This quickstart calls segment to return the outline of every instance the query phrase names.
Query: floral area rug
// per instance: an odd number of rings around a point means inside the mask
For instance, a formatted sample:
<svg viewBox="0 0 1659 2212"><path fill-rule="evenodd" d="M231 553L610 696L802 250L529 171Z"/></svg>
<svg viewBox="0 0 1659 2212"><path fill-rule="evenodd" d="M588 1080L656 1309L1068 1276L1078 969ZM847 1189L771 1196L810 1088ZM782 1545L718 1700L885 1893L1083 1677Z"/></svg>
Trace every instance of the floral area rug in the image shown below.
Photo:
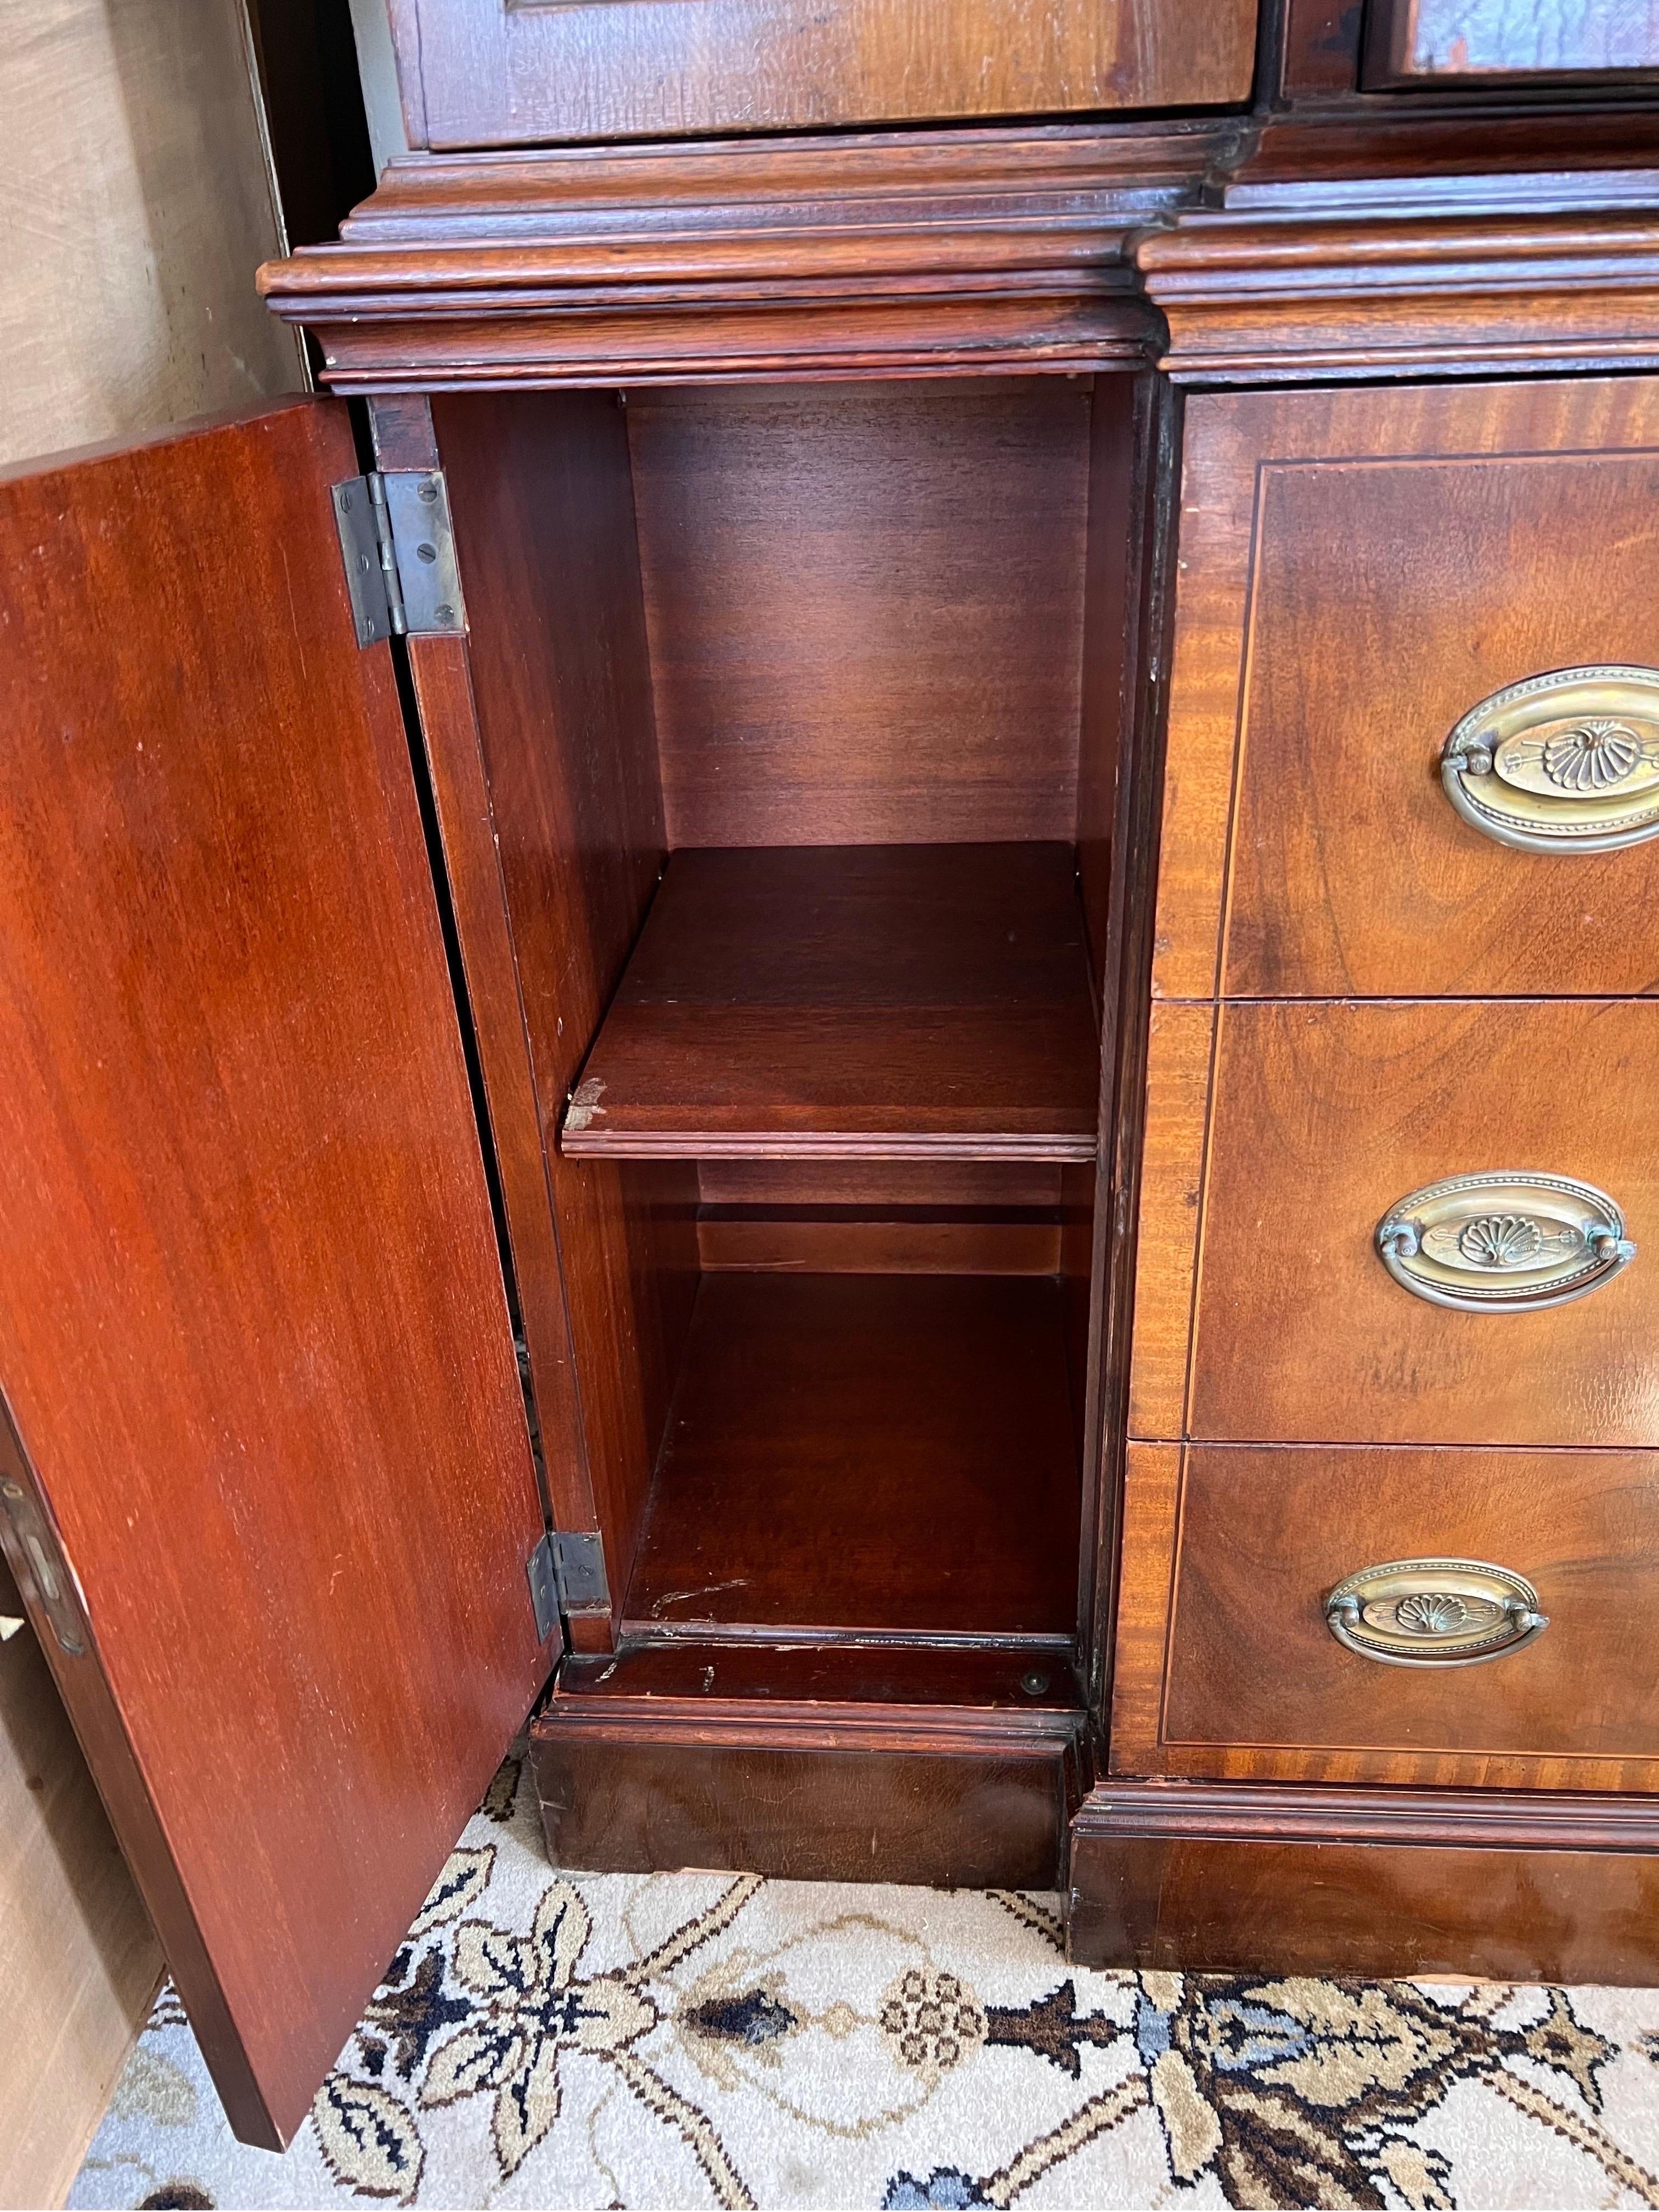
<svg viewBox="0 0 1659 2212"><path fill-rule="evenodd" d="M452 2207L1596 2207L1659 2204L1659 1993L1084 1972L1065 1961L1053 1898L805 1884L712 1875L562 1877L546 1864L530 1781L514 1759L501 1770L289 2152L276 2158L231 2138L177 1998L165 1989L68 2199L80 2207L319 2207L373 2203Z"/></svg>

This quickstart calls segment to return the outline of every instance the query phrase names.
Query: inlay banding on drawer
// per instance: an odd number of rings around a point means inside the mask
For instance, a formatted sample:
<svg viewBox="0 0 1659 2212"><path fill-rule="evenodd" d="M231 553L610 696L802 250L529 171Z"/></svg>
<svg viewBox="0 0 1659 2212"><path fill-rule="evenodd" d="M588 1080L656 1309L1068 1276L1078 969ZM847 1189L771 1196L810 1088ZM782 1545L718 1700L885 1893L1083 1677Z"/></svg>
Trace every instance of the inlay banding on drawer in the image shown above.
<svg viewBox="0 0 1659 2212"><path fill-rule="evenodd" d="M1628 768L1625 797L1514 793L1515 810L1562 824L1600 813L1619 826L1575 832L1576 851L1510 849L1474 817L1498 797L1477 790L1461 815L1442 777L1447 738L1478 708L1542 714L1558 676L1595 677L1543 715L1564 742L1586 719L1627 726L1645 750L1650 711L1631 688L1659 665L1659 379L1600 382L1195 396L1188 402L1155 988L1168 998L1628 994L1659 990L1659 844L1639 843L1645 767Z"/></svg>
<svg viewBox="0 0 1659 2212"><path fill-rule="evenodd" d="M1538 1789L1653 1789L1659 1785L1659 1455L1649 1453L1188 1445L1132 1448L1126 1494L1124 1578L1113 1725L1115 1772ZM1435 1599L1466 1607L1465 1643L1494 1636L1502 1663L1384 1664L1332 1633L1331 1604L1353 1589L1380 1642L1427 1650L1440 1635L1455 1662L1458 1635L1429 1617ZM1425 1618L1389 1637L1389 1615L1417 1594ZM1493 1619L1486 1630L1473 1618L1485 1598ZM1495 1620L1512 1601L1516 1610L1506 1631Z"/></svg>
<svg viewBox="0 0 1659 2212"><path fill-rule="evenodd" d="M1616 1192L1616 1218L1598 1224L1581 1192L1580 1232L1638 1244L1659 1211L1659 1006L1643 1000L1228 1003L1221 1008L1202 1213L1188 1434L1217 1441L1437 1443L1572 1446L1659 1445L1659 1270L1638 1259L1575 1301L1498 1313L1457 1310L1405 1293L1379 1257L1376 1239L1400 1200L1486 1170L1504 1152L1603 1197ZM1534 1222L1528 1206L1476 1206L1462 1227L1485 1222L1498 1244L1537 1228L1540 1241L1571 1224ZM1507 1267L1465 1263L1467 1281L1503 1279Z"/></svg>

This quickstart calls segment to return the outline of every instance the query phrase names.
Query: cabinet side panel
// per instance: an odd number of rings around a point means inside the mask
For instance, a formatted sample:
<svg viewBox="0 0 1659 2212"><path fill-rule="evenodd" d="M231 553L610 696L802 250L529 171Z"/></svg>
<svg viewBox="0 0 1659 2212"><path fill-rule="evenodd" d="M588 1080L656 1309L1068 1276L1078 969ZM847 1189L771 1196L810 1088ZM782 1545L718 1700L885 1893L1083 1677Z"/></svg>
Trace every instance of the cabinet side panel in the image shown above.
<svg viewBox="0 0 1659 2212"><path fill-rule="evenodd" d="M1142 378L1103 375L1096 379L1091 399L1077 823L1079 881L1087 920L1092 971L1098 1000L1108 957L1113 833L1123 752L1133 728L1136 688L1141 679L1139 633L1148 527L1147 473L1152 464L1150 394Z"/></svg>
<svg viewBox="0 0 1659 2212"><path fill-rule="evenodd" d="M594 393L465 396L434 401L433 423L449 488L468 621L471 677L553 1213L568 1310L588 1468L613 1599L620 1601L695 1288L695 1171L689 1166L642 1170L566 1162L555 1135L569 1091L642 922L665 856L662 806L623 411L611 393Z"/></svg>

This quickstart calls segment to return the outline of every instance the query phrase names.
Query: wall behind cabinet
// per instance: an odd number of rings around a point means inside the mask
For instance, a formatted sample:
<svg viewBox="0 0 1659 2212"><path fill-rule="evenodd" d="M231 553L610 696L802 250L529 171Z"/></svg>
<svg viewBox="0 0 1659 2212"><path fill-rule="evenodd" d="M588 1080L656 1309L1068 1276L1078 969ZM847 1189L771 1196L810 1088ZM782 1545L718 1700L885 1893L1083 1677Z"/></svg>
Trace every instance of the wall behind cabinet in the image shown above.
<svg viewBox="0 0 1659 2212"><path fill-rule="evenodd" d="M0 125L7 151L6 269L0 291L0 463L145 432L195 415L228 409L304 384L295 334L275 324L253 291L253 267L285 246L264 150L241 0L20 0L0 10Z"/></svg>

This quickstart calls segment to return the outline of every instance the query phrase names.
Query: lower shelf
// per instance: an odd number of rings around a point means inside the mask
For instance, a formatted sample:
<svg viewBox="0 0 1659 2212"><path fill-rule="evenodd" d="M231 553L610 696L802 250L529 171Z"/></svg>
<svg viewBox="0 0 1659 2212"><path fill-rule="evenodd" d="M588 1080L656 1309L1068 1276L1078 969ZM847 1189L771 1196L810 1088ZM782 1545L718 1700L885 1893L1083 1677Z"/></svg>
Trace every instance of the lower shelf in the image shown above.
<svg viewBox="0 0 1659 2212"><path fill-rule="evenodd" d="M1068 1646L1075 1632L1080 1496L1060 1286L1048 1278L751 1274L732 1271L703 1277L624 1607L624 1637L749 1632L1036 1640Z"/></svg>

